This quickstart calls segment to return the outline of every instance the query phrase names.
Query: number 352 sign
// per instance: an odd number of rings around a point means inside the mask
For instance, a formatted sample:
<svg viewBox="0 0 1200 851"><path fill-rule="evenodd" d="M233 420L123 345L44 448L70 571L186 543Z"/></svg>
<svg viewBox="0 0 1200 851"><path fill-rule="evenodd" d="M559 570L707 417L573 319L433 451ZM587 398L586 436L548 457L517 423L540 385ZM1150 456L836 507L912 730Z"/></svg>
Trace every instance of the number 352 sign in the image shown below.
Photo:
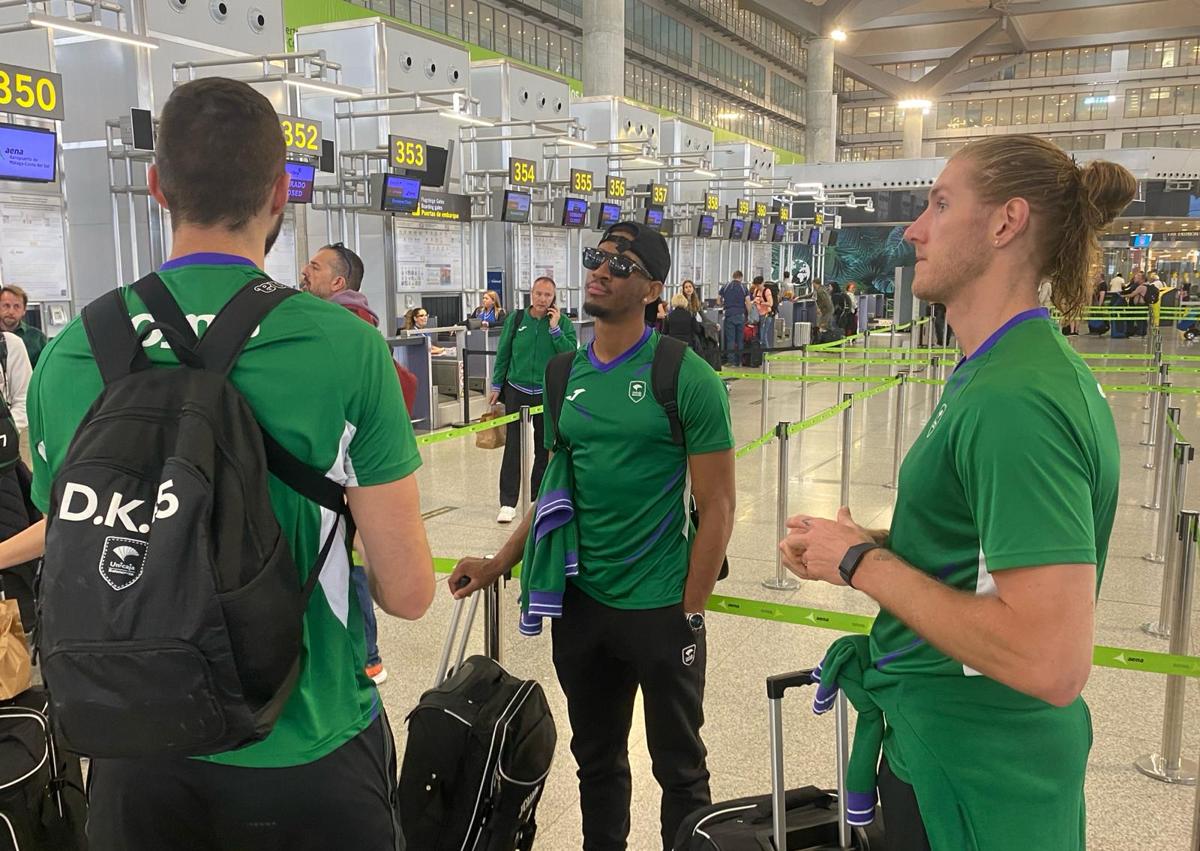
<svg viewBox="0 0 1200 851"><path fill-rule="evenodd" d="M0 63L0 113L18 114L48 119L64 119L62 100L62 75Z"/></svg>

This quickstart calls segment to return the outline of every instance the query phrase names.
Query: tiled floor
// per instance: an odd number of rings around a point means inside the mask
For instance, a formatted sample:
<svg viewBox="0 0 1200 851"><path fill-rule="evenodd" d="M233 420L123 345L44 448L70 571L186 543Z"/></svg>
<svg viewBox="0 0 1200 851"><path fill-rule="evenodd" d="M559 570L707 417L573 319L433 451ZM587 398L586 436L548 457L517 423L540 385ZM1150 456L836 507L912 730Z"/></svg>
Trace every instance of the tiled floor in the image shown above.
<svg viewBox="0 0 1200 851"><path fill-rule="evenodd" d="M1132 768L1134 758L1156 749L1161 739L1165 678L1096 667L1086 690L1096 734L1087 781L1090 850L1181 849L1189 846L1195 790L1148 780ZM719 614L709 617L709 659L705 730L715 800L767 791L769 783L764 677L816 663L835 633ZM1122 493L1097 614L1097 644L1165 651L1167 643L1145 636L1138 626L1158 612L1162 568L1141 558L1152 546L1156 514L1143 508L1154 475L1145 469L1143 396L1126 392L1109 394L1122 443ZM419 476L424 510L451 509L427 521L434 555L451 557L495 551L507 535L494 521L500 453L477 450L469 439L431 446ZM777 445L772 445L739 461L737 522L729 550L732 576L718 587L719 593L852 612L872 613L874 604L856 592L811 582L792 592L775 594L760 583L774 571ZM540 805L538 848L565 851L581 846L580 821L564 700L552 672L549 637L523 638L516 633L516 585L504 591L504 662L517 675L537 678L545 687L558 723L560 742L545 798ZM432 679L452 608L448 594L439 593L430 614L416 624L380 617L380 645L392 678L380 689L402 749L405 717ZM896 403L890 391L855 408L851 503L857 521L868 526L887 526L895 493L884 485L891 479ZM840 422L835 418L791 440L789 511L830 514L837 508L840 478ZM788 783L830 784L833 780L833 734L830 717L815 718L799 697L785 707ZM630 848L639 851L658 849L658 791L650 772L643 725L637 720L629 743L635 788ZM760 435L760 383L735 381L731 395L735 438L740 446ZM1200 758L1200 681L1188 682L1184 740L1186 757ZM771 387L770 419L800 420L799 385L775 381ZM910 441L931 410L930 387L909 387L905 427ZM1143 341L1077 338L1081 351L1142 352ZM833 383L809 386L806 411L809 416L839 399ZM1180 396L1183 433L1200 440L1197 396ZM1106 383L1142 381L1142 376L1105 376ZM1179 375L1175 383L1200 385L1200 377ZM1166 333L1166 350L1177 351L1176 334ZM849 393L864 385L845 385Z"/></svg>

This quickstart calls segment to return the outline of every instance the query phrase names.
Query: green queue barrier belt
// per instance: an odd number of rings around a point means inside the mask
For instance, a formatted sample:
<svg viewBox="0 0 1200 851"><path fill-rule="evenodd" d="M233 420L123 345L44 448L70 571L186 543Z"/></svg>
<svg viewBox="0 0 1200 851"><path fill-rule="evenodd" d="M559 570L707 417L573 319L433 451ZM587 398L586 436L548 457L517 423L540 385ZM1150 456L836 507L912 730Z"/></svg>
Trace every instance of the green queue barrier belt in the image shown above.
<svg viewBox="0 0 1200 851"><path fill-rule="evenodd" d="M1176 441L1180 443L1185 443L1190 445L1190 443L1181 431L1179 427L1171 417L1165 415L1164 420L1166 425L1172 432Z"/></svg>
<svg viewBox="0 0 1200 851"><path fill-rule="evenodd" d="M756 380L761 381L774 381L844 383L879 383L893 380L887 376L840 375L832 374L806 375L779 375L749 372L720 372L722 379Z"/></svg>
<svg viewBox="0 0 1200 851"><path fill-rule="evenodd" d="M874 621L872 616L831 611L793 605L714 594L710 597L706 607L708 611L795 625L822 628L841 632L865 634L869 632ZM1094 646L1093 662L1095 666L1150 673L1200 677L1200 656L1178 656L1136 649ZM452 571L458 560L451 558L433 558L434 571L447 574ZM520 577L520 564L513 569L513 578Z"/></svg>
<svg viewBox="0 0 1200 851"><path fill-rule="evenodd" d="M457 428L427 434L416 438L416 445L423 446L434 444L507 425L520 419L519 412L494 419ZM530 415L542 414L543 406L535 406L530 409Z"/></svg>

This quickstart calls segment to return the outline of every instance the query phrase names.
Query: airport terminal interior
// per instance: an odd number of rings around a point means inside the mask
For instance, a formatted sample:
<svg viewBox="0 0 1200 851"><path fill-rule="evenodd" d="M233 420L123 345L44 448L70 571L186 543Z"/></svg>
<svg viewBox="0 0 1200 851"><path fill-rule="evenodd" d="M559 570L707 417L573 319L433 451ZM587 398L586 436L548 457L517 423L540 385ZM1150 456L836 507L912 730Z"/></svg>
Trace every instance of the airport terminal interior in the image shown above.
<svg viewBox="0 0 1200 851"><path fill-rule="evenodd" d="M949 158L971 141L1019 133L1047 138L1081 164L1106 159L1126 167L1138 182L1134 200L1100 236L1095 279L1104 285L1066 339L1094 370L1113 412L1121 448L1120 500L1096 612L1096 663L1085 691L1095 731L1086 777L1088 848L1103 851L1199 848L1200 669L1191 599L1195 550L1171 539L1180 511L1200 508L1186 446L1200 433L1200 0L440 0L0 0L0 284L28 295L24 322L52 339L102 294L143 277L172 257L170 216L147 191L160 112L175 87L214 75L246 81L275 106L287 147L288 207L264 272L283 285L300 287L308 259L329 244L348 247L363 259L362 291L398 364L415 378L409 413L424 461L416 477L440 586L428 615L413 623L377 612L380 654L388 675L378 691L403 755L409 713L434 681L454 607L444 579L457 558L496 553L515 526L496 522L502 449L487 448L489 399L502 321L476 314L485 296L509 314L529 306L535 280L549 277L583 347L596 333L584 306L583 252L622 219L663 233L671 255L663 308L692 281L701 324L720 339L719 289L737 272L771 285L776 309L723 372L735 436L737 505L726 578L709 608L704 734L715 802L768 792L772 783L765 677L816 665L839 634L864 631L878 610L865 594L815 581L791 582L777 555L781 515L832 515L845 503L864 527L887 528L896 498L896 464L929 420L960 353L943 314L913 294L915 253L904 237ZM537 849L581 848L581 819L564 697L555 676L549 635L520 635L516 580L479 606L467 653L490 653L516 676L542 683L558 727L558 746L537 815ZM786 786L836 784L833 717L813 715L809 696L789 694L783 708ZM659 848L659 800L639 709L629 742L634 787L630 849ZM847 293L838 338L826 337L815 294L817 281ZM1107 297L1140 270L1155 287L1154 304L1125 305ZM529 509L526 479L515 519Z"/></svg>

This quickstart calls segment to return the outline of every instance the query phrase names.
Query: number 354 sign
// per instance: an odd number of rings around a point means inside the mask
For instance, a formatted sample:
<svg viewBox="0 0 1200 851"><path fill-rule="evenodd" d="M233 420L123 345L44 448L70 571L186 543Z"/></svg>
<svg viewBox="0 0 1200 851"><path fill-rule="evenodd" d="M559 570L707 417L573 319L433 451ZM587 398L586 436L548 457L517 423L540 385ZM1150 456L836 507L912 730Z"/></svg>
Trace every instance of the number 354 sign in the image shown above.
<svg viewBox="0 0 1200 851"><path fill-rule="evenodd" d="M49 119L64 119L61 93L62 87L62 75L0 63L0 113L17 114Z"/></svg>

